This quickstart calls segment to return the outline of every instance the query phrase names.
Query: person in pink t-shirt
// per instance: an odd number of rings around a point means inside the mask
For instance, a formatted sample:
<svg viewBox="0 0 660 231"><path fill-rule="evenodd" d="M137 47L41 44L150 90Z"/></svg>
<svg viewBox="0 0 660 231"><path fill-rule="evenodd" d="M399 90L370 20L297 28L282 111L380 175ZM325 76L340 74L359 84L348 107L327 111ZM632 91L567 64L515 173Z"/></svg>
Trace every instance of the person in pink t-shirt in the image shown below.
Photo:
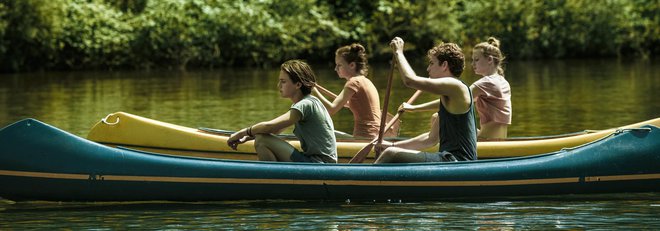
<svg viewBox="0 0 660 231"><path fill-rule="evenodd" d="M318 87L314 88L313 92L323 103L330 115L333 115L345 106L349 108L353 114L354 118L354 129L352 135L353 137L370 138L374 138L378 137L381 114L378 91L372 82L365 76L368 74L367 57L365 49L362 45L356 43L338 48L335 57L335 70L340 78L346 79L346 82L342 90L333 101L330 101L323 96ZM328 94L330 92L322 92Z"/></svg>
<svg viewBox="0 0 660 231"><path fill-rule="evenodd" d="M479 43L473 48L472 59L472 66L476 74L484 77L473 83L470 87L479 117L480 128L478 132L478 137L482 139L499 139L506 138L508 127L511 123L512 112L511 95L510 85L504 77L502 65L505 58L499 48L499 41L495 38L491 37L485 42ZM399 110L411 111L434 110L438 107L439 101L435 100L427 103L416 105L412 105L405 103L401 105Z"/></svg>
<svg viewBox="0 0 660 231"><path fill-rule="evenodd" d="M485 42L479 43L473 48L472 59L472 66L476 74L484 77L473 83L470 87L473 93L479 118L480 128L478 136L484 138L491 139L506 138L508 127L511 123L512 112L511 93L509 82L504 77L504 71L502 67L502 63L505 58L499 48L499 41L495 38L491 37Z"/></svg>

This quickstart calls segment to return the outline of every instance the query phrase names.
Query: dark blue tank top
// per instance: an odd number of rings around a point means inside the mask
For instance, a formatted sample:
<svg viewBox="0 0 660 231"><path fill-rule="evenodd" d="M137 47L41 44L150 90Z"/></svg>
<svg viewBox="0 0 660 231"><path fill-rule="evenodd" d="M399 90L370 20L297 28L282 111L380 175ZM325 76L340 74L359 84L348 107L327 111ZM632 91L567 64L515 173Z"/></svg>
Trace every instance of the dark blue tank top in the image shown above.
<svg viewBox="0 0 660 231"><path fill-rule="evenodd" d="M472 160L477 160L477 133L474 112L474 104L472 98L472 94L468 86L468 90L470 93L470 106L468 111L463 114L453 114L447 111L441 101L439 113L440 124L440 141L439 150L440 152L447 151L453 154L459 161Z"/></svg>

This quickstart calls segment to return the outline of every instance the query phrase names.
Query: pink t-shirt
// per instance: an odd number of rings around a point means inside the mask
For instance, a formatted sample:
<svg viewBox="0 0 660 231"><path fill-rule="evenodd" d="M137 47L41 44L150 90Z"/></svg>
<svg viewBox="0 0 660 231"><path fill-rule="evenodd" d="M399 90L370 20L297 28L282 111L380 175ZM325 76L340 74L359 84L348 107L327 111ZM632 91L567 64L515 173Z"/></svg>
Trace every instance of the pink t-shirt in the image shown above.
<svg viewBox="0 0 660 231"><path fill-rule="evenodd" d="M504 77L497 74L486 76L471 84L482 91L479 95L472 95L475 100L475 104L480 120L480 124L484 124L492 121L503 124L511 124L512 113L511 92L509 83Z"/></svg>
<svg viewBox="0 0 660 231"><path fill-rule="evenodd" d="M381 114L379 98L377 89L370 80L363 76L359 76L357 77L352 77L346 82L345 87L356 93L349 99L350 105L350 109L354 117L354 125L353 136L360 137L376 138L378 136Z"/></svg>

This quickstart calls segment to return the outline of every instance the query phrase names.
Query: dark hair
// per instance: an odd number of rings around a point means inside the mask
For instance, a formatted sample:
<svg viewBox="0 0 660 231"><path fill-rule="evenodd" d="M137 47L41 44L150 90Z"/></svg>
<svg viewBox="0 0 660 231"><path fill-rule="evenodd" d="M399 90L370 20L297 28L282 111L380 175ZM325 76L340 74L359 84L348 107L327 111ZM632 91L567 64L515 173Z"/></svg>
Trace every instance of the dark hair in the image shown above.
<svg viewBox="0 0 660 231"><path fill-rule="evenodd" d="M496 66L497 66L497 71L499 75L504 76L504 71L503 64L505 57L499 48L500 44L500 41L493 37L489 37L487 42L483 42L476 45L473 49L474 50L480 49L484 57L492 57Z"/></svg>
<svg viewBox="0 0 660 231"><path fill-rule="evenodd" d="M446 61L448 64L450 72L456 77L460 77L464 69L464 64L465 60L464 55L460 47L453 43L442 43L436 46L429 50L427 55L429 58L436 57L440 63L441 62Z"/></svg>
<svg viewBox="0 0 660 231"><path fill-rule="evenodd" d="M353 43L353 44L341 47L336 50L336 55L341 57L348 63L354 62L356 65L356 71L362 75L366 76L368 73L368 66L366 50L361 44L357 43Z"/></svg>
<svg viewBox="0 0 660 231"><path fill-rule="evenodd" d="M291 60L284 62L281 66L281 70L285 72L289 76L293 83L302 83L301 90L304 96L310 94L312 89L315 85L316 81L316 77L313 71L309 65L305 62L301 60Z"/></svg>

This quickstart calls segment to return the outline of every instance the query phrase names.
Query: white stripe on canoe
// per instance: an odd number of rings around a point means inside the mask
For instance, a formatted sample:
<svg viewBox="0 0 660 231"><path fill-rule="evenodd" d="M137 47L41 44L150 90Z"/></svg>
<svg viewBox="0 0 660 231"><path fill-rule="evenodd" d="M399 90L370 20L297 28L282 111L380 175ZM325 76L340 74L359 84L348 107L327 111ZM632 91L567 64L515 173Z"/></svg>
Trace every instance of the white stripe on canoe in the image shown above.
<svg viewBox="0 0 660 231"><path fill-rule="evenodd" d="M248 178L216 178L182 177L144 176L107 175L71 174L59 173L37 172L0 170L0 176L7 176L58 179L87 180L110 181L128 181L151 182L192 183L215 183L238 184L281 184L304 185L335 185L358 186L362 185L367 186L416 186L420 187L431 186L495 186L518 185L545 184L572 183L580 182L580 177L554 178L537 179L478 181L408 181L356 180L306 180L284 179L272 179L262 178L258 179ZM634 180L645 180L660 179L660 174L635 174L633 175L595 176L584 177L585 182L621 181Z"/></svg>

